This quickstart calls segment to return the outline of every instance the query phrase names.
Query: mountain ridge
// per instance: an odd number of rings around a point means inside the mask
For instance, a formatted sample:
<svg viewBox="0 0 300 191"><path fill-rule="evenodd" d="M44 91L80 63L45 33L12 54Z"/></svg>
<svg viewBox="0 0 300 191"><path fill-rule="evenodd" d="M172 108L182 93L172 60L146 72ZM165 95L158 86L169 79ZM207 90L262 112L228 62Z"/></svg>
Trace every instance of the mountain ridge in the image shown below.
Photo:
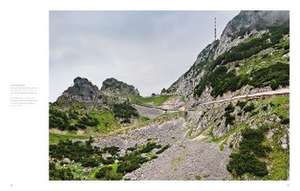
<svg viewBox="0 0 300 191"><path fill-rule="evenodd" d="M181 76L168 88L167 87L166 93L169 94L181 95L189 97L193 97L194 92L196 87L200 82L205 75L204 74L208 73L220 64L215 65L213 62L216 62L220 56L236 47L244 42L246 42L250 39L259 38L269 31L269 27L272 27L288 25L289 22L288 11L242 11L228 23L222 33L220 40L217 40L208 45L200 52L194 64L190 68L190 69ZM207 95L205 99L213 99Z"/></svg>

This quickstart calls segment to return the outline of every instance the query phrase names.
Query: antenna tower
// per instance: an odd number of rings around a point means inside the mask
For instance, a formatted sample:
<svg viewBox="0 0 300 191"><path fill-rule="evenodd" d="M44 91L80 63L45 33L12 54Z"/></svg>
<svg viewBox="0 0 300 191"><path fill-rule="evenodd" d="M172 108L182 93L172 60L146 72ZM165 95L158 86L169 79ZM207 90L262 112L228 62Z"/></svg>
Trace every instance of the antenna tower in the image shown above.
<svg viewBox="0 0 300 191"><path fill-rule="evenodd" d="M214 39L217 40L216 33L216 17L214 17Z"/></svg>

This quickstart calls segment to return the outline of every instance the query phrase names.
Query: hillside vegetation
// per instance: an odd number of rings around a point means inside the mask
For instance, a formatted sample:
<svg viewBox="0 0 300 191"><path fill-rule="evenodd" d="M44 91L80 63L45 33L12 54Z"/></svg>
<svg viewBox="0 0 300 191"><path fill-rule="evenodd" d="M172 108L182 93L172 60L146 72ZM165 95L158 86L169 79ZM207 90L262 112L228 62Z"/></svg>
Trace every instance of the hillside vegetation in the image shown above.
<svg viewBox="0 0 300 191"><path fill-rule="evenodd" d="M132 102L140 105L144 105L148 106L146 105L160 106L170 98L172 96L166 95L158 95L154 96L147 97L137 96L132 96L131 99Z"/></svg>
<svg viewBox="0 0 300 191"><path fill-rule="evenodd" d="M288 42L289 38L285 36L288 32L290 28L283 26L269 29L270 31L258 37L251 38L219 56L215 61L208 65L208 71L200 82L195 88L194 93L195 96L201 96L206 87L211 86L212 90L210 95L214 97L220 96L229 91L233 92L241 88L246 85L250 85L255 88L258 88L270 86L274 90L280 87L284 87L289 85L289 69L288 60L283 56L290 51L289 50ZM270 47L274 48L271 54L258 54L262 51Z"/></svg>

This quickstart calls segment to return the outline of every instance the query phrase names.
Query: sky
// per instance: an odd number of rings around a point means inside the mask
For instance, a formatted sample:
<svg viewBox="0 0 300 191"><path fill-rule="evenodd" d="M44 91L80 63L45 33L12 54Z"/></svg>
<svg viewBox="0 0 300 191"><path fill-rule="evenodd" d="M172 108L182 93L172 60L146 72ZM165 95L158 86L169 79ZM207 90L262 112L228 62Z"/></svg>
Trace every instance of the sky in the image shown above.
<svg viewBox="0 0 300 191"><path fill-rule="evenodd" d="M100 89L103 81L107 78L113 77L136 87L142 96L148 96L152 93L159 93L162 88L167 88L192 66L197 56L203 48L214 40L214 16L217 20L217 38L219 38L226 25L239 11L50 11L49 39L50 47L49 59L50 85L50 101L55 101L68 87L73 85L73 79L78 76L87 78Z"/></svg>

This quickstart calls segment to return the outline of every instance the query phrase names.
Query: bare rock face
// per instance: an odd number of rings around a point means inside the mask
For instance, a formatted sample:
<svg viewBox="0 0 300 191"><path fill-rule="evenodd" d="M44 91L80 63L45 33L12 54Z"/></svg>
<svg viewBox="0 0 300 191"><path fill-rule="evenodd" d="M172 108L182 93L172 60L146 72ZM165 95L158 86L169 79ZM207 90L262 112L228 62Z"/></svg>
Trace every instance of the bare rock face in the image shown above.
<svg viewBox="0 0 300 191"><path fill-rule="evenodd" d="M138 90L133 86L117 80L113 78L106 79L103 83L101 90L95 85L87 79L82 77L78 77L73 80L74 84L66 90L63 93L57 100L56 103L67 106L72 104L75 102L79 102L84 104L87 106L106 107L115 103L121 103L126 101L131 94L135 96L139 94Z"/></svg>
<svg viewBox="0 0 300 191"><path fill-rule="evenodd" d="M245 40L249 37L259 32L263 33L267 28L273 26L277 26L285 24L288 24L289 20L289 11L241 11L238 15L231 20L226 26L221 36L219 45L216 52L215 59L219 55L227 51L234 46L238 45L241 42Z"/></svg>
<svg viewBox="0 0 300 191"><path fill-rule="evenodd" d="M109 78L102 82L102 84L101 91L105 93L106 94L114 94L128 96L126 95L131 95L138 96L139 94L138 90L132 85L129 85L121 81L117 80L114 78Z"/></svg>
<svg viewBox="0 0 300 191"><path fill-rule="evenodd" d="M219 41L214 41L213 43L209 44L206 48L201 51L192 67L183 75L167 89L167 92L172 94L179 95L188 96L192 94L195 87L201 79L203 76L205 72L205 67L208 62L212 61L214 54L219 43Z"/></svg>
<svg viewBox="0 0 300 191"><path fill-rule="evenodd" d="M99 104L103 103L104 96L99 91L98 87L90 82L89 80L85 78L78 77L73 80L74 84L66 90L63 93L57 100L57 103L65 104L69 104L73 102L79 102L89 104Z"/></svg>
<svg viewBox="0 0 300 191"><path fill-rule="evenodd" d="M68 88L64 93L78 98L79 100L86 101L92 101L96 96L98 92L98 87L94 85L89 81L85 78L78 77L74 79L74 84L73 86Z"/></svg>

